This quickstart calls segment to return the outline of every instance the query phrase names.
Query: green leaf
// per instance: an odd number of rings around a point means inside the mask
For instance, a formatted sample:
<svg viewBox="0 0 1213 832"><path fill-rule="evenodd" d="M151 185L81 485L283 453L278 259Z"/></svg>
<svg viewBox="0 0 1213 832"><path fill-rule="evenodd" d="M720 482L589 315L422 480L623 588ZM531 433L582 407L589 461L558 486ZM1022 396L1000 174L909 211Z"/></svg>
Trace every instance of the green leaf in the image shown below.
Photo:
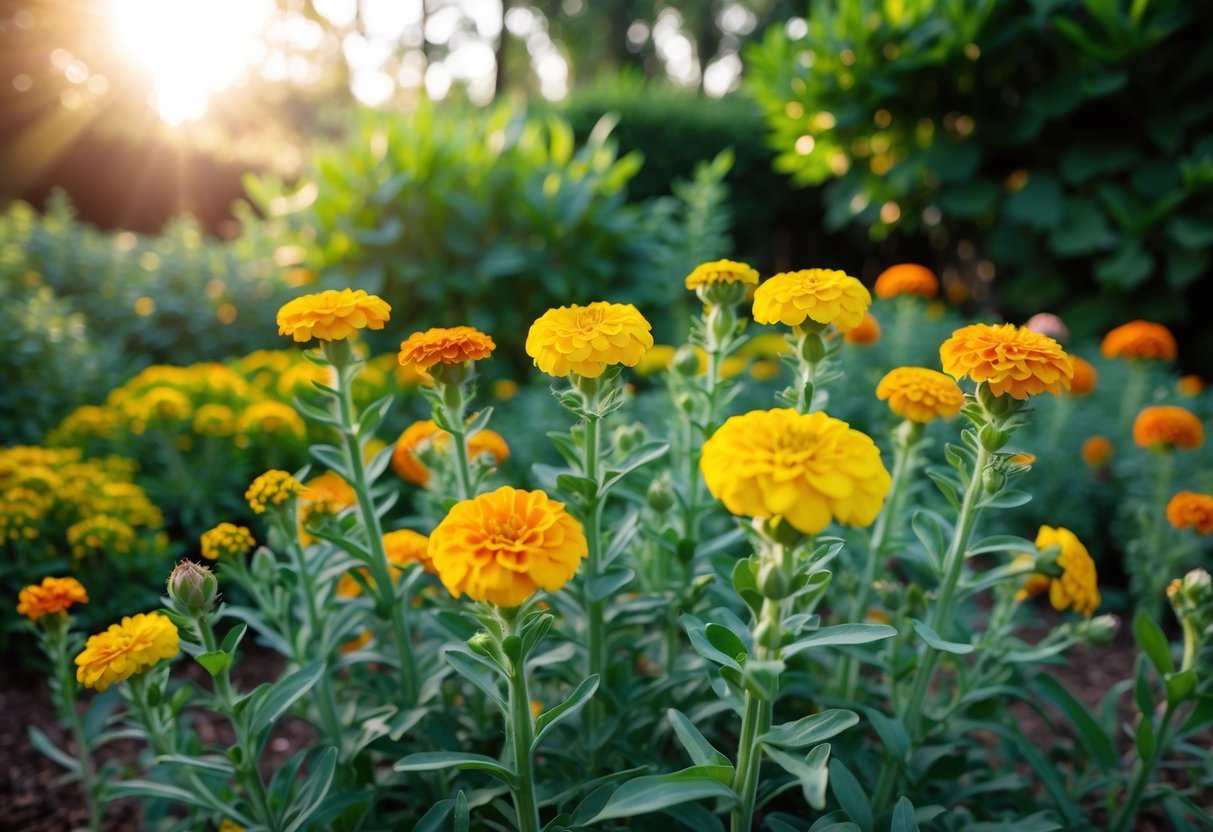
<svg viewBox="0 0 1213 832"><path fill-rule="evenodd" d="M664 442L648 442L633 452L617 466L608 471L603 490L609 490L631 472L664 456L669 451L669 444Z"/></svg>
<svg viewBox="0 0 1213 832"><path fill-rule="evenodd" d="M256 736L269 729L304 695L308 692L326 670L324 662L315 661L286 676L277 682L267 686L264 685L252 694L257 697L249 721L249 732Z"/></svg>
<svg viewBox="0 0 1213 832"><path fill-rule="evenodd" d="M223 811L227 809L226 803L203 789L194 788L188 790L172 785L145 780L134 779L116 782L107 786L108 793L114 797L137 797L167 800L173 802L206 809Z"/></svg>
<svg viewBox="0 0 1213 832"><path fill-rule="evenodd" d="M737 799L732 789L716 778L690 773L716 767L696 767L673 774L645 776L629 781L618 788L599 812L585 823L588 827L606 820L632 817L657 811L676 805L702 799L717 799L735 803ZM720 767L720 774L732 777L732 768Z"/></svg>
<svg viewBox="0 0 1213 832"><path fill-rule="evenodd" d="M1205 249L1213 246L1213 222L1191 216L1176 216L1168 225L1166 231L1169 238L1175 243L1185 249Z"/></svg>
<svg viewBox="0 0 1213 832"><path fill-rule="evenodd" d="M234 655L245 635L247 630L247 623L241 622L229 630L225 636L219 650L230 655Z"/></svg>
<svg viewBox="0 0 1213 832"><path fill-rule="evenodd" d="M1034 543L1024 538L1013 535L995 535L983 539L967 550L967 556L1006 551L1013 551L1023 553L1033 553L1036 549Z"/></svg>
<svg viewBox="0 0 1213 832"><path fill-rule="evenodd" d="M533 750L538 747L540 740L561 721L573 715L579 711L587 704L599 687L599 676L595 674L583 680L564 702L557 706L541 713L536 722L536 731L532 746Z"/></svg>
<svg viewBox="0 0 1213 832"><path fill-rule="evenodd" d="M1072 696L1057 679L1046 673L1042 673L1033 680L1033 686L1044 699L1062 711L1077 731L1079 739L1098 766L1105 771L1113 771L1118 765L1117 755L1113 743L1096 720L1091 715L1088 708Z"/></svg>
<svg viewBox="0 0 1213 832"><path fill-rule="evenodd" d="M920 509L914 513L911 519L911 527L927 554L930 561L938 571L941 570L947 546L944 527L937 515L933 512Z"/></svg>
<svg viewBox="0 0 1213 832"><path fill-rule="evenodd" d="M440 752L424 752L412 754L398 761L393 767L395 771L428 771L452 769L485 771L500 779L513 789L515 785L513 773L494 758L478 754L442 751Z"/></svg>
<svg viewBox="0 0 1213 832"><path fill-rule="evenodd" d="M700 656L710 661L736 671L740 674L742 668L735 658L717 649L707 638L705 625L700 620L689 614L684 613L679 619L687 633L693 647Z"/></svg>
<svg viewBox="0 0 1213 832"><path fill-rule="evenodd" d="M864 713L876 732L887 754L903 765L910 755L911 743L907 730L901 719L887 716L874 708L864 707Z"/></svg>
<svg viewBox="0 0 1213 832"><path fill-rule="evenodd" d="M624 567L612 567L600 574L586 580L585 584L587 596L593 601L601 601L610 598L634 579L635 575L634 570Z"/></svg>
<svg viewBox="0 0 1213 832"><path fill-rule="evenodd" d="M337 748L331 746L309 754L308 769L307 774L292 801L284 819L288 823L284 832L296 832L305 828L322 805L330 790L334 777L338 756Z"/></svg>
<svg viewBox="0 0 1213 832"><path fill-rule="evenodd" d="M232 662L232 656L228 653L218 650L200 654L195 657L195 661L206 669L213 678L230 666Z"/></svg>
<svg viewBox="0 0 1213 832"><path fill-rule="evenodd" d="M840 760L834 759L829 762L829 787L844 812L863 830L871 829L873 822L873 813L868 797L851 771Z"/></svg>
<svg viewBox="0 0 1213 832"><path fill-rule="evenodd" d="M1135 703L1141 713L1147 715L1153 712L1153 696L1150 688L1147 671L1147 658L1143 655L1138 655L1136 663L1133 689Z"/></svg>
<svg viewBox="0 0 1213 832"><path fill-rule="evenodd" d="M914 619L912 623L916 633L927 645L936 650L957 655L965 655L971 653L975 650L974 645L948 641L944 640L934 629L924 622Z"/></svg>
<svg viewBox="0 0 1213 832"><path fill-rule="evenodd" d="M1196 690L1198 680L1194 667L1181 672L1168 674L1163 678L1168 702L1172 707L1190 698Z"/></svg>
<svg viewBox="0 0 1213 832"><path fill-rule="evenodd" d="M27 734L34 748L60 766L68 771L78 775L81 770L81 764L79 760L57 747L51 739L37 726L30 725L27 729Z"/></svg>
<svg viewBox="0 0 1213 832"><path fill-rule="evenodd" d="M705 635L712 646L721 652L732 657L739 663L744 663L748 657L748 650L745 644L739 636L726 626L714 623L708 623L705 627Z"/></svg>
<svg viewBox="0 0 1213 832"><path fill-rule="evenodd" d="M860 645L897 636L897 630L891 626L880 624L842 624L824 627L799 639L783 649L783 655L787 657L811 648L841 645Z"/></svg>
<svg viewBox="0 0 1213 832"><path fill-rule="evenodd" d="M696 765L708 765L731 766L730 761L724 754L715 749L692 722L681 711L671 708L667 710L667 715L673 729L680 742Z"/></svg>
<svg viewBox="0 0 1213 832"><path fill-rule="evenodd" d="M901 796L895 805L891 821L890 832L919 832L919 828L912 803L907 797Z"/></svg>
<svg viewBox="0 0 1213 832"><path fill-rule="evenodd" d="M1148 714L1143 713L1140 717L1134 736L1135 746L1140 757L1144 760L1152 760L1157 749L1157 742L1152 720Z"/></svg>
<svg viewBox="0 0 1213 832"><path fill-rule="evenodd" d="M796 756L776 748L768 746L763 749L770 759L799 780L806 800L813 809L820 811L825 807L829 774L828 765L831 748L830 744L823 744L814 747L803 760Z"/></svg>
<svg viewBox="0 0 1213 832"><path fill-rule="evenodd" d="M1138 646L1145 654L1160 676L1164 677L1175 670L1170 644L1159 625L1147 614L1142 610L1138 610L1133 620L1132 627L1133 634Z"/></svg>
<svg viewBox="0 0 1213 832"><path fill-rule="evenodd" d="M462 645L445 650L444 658L453 669L487 695L497 704L502 713L508 713L508 707L497 683L502 671L496 665L474 654Z"/></svg>
<svg viewBox="0 0 1213 832"><path fill-rule="evenodd" d="M790 748L801 748L819 744L833 737L858 723L860 717L852 711L841 709L832 709L774 727L760 736L758 741L771 745Z"/></svg>
<svg viewBox="0 0 1213 832"><path fill-rule="evenodd" d="M1140 242L1130 239L1114 255L1096 261L1094 272L1098 280L1105 285L1125 289L1134 288L1146 280L1154 266L1153 261Z"/></svg>
<svg viewBox="0 0 1213 832"><path fill-rule="evenodd" d="M1063 217L1064 195L1060 185L1052 175L1041 171L1034 171L1029 174L1028 182L1019 190L1006 199L1002 209L1005 216L1015 222L1039 230L1046 229L1059 223Z"/></svg>
<svg viewBox="0 0 1213 832"><path fill-rule="evenodd" d="M228 777L233 777L236 773L235 768L226 757L215 755L196 756L192 755L171 754L157 756L155 759L157 763L169 763L219 774Z"/></svg>

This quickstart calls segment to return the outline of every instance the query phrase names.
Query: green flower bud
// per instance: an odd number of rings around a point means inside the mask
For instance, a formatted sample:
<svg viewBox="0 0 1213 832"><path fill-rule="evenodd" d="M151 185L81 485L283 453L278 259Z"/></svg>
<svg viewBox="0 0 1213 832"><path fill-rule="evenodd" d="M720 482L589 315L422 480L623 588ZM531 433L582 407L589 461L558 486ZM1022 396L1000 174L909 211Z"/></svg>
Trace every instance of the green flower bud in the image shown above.
<svg viewBox="0 0 1213 832"><path fill-rule="evenodd" d="M993 495L998 493L1006 486L1007 480L1006 472L999 465L992 465L986 467L982 474L982 480L983 488L988 495Z"/></svg>
<svg viewBox="0 0 1213 832"><path fill-rule="evenodd" d="M639 423L634 423L629 425L621 425L614 431L614 444L620 454L627 455L642 445L647 440L647 433L643 425Z"/></svg>
<svg viewBox="0 0 1213 832"><path fill-rule="evenodd" d="M649 507L659 515L663 515L675 506L676 500L673 488L668 475L664 475L652 481L647 492L647 500Z"/></svg>
<svg viewBox="0 0 1213 832"><path fill-rule="evenodd" d="M816 363L820 361L824 358L826 350L824 342L819 334L812 332L806 332L801 339L799 347L801 356L804 361L811 363Z"/></svg>
<svg viewBox="0 0 1213 832"><path fill-rule="evenodd" d="M776 600L781 600L790 594L791 586L791 576L787 575L781 564L765 559L759 568L756 580L759 591L764 597Z"/></svg>
<svg viewBox="0 0 1213 832"><path fill-rule="evenodd" d="M671 368L678 374L688 378L698 375L700 368L700 361L693 347L684 344L676 350Z"/></svg>
<svg viewBox="0 0 1213 832"><path fill-rule="evenodd" d="M180 613L196 617L209 614L213 610L218 592L217 578L209 568L188 560L182 560L172 572L167 582L167 593Z"/></svg>
<svg viewBox="0 0 1213 832"><path fill-rule="evenodd" d="M1089 643L1093 646L1105 646L1113 641L1120 627L1120 620L1116 615L1106 614L1095 617L1087 623L1085 635Z"/></svg>

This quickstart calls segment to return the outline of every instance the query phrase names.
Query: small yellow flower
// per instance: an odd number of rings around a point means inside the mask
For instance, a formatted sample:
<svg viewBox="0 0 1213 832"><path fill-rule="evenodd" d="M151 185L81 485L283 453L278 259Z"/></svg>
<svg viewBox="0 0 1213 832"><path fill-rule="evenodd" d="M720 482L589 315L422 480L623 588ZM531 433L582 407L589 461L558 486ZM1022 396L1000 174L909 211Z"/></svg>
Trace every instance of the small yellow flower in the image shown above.
<svg viewBox="0 0 1213 832"><path fill-rule="evenodd" d="M1166 516L1171 525L1177 529L1194 529L1201 535L1213 534L1213 495L1199 493L1183 490L1172 497L1166 507Z"/></svg>
<svg viewBox="0 0 1213 832"><path fill-rule="evenodd" d="M822 324L833 324L840 332L845 332L860 325L871 303L871 294L861 282L841 271L824 269L811 269L777 274L762 283L754 293L753 316L756 323L767 324L781 323L788 326L798 326L809 320Z"/></svg>
<svg viewBox="0 0 1213 832"><path fill-rule="evenodd" d="M306 438L307 429L305 423L293 407L280 402L267 400L255 403L246 408L239 418L236 429L242 434L254 436L262 435L274 437L287 437L299 440Z"/></svg>
<svg viewBox="0 0 1213 832"><path fill-rule="evenodd" d="M211 560L222 558L239 558L247 554L256 544L249 528L227 522L223 522L200 535L201 556Z"/></svg>
<svg viewBox="0 0 1213 832"><path fill-rule="evenodd" d="M1062 527L1041 526L1034 544L1041 550L1056 546L1061 550L1056 563L1062 570L1061 576L1051 580L1049 591L1050 602L1054 609L1060 611L1070 608L1089 617L1098 609L1101 601L1095 564L1086 548L1071 531Z"/></svg>
<svg viewBox="0 0 1213 832"><path fill-rule="evenodd" d="M129 554L133 549L136 537L134 529L126 523L110 515L98 514L75 523L67 529L66 535L75 558L82 558L91 553L107 555L120 554Z"/></svg>
<svg viewBox="0 0 1213 832"><path fill-rule="evenodd" d="M290 335L295 342L307 342L314 337L323 340L344 340L360 329L381 330L390 317L391 307L383 300L362 290L341 289L325 291L296 298L283 305L276 316L280 335Z"/></svg>
<svg viewBox="0 0 1213 832"><path fill-rule="evenodd" d="M94 635L89 638L83 651L75 658L77 681L87 687L103 691L113 684L149 669L160 661L174 657L179 653L179 636L177 628L168 617L159 612L123 617L121 622L110 626L105 632Z"/></svg>
<svg viewBox="0 0 1213 832"><path fill-rule="evenodd" d="M913 367L903 367L892 370L882 378L876 389L877 399L889 401L890 410L897 415L915 422L926 423L938 418L953 419L964 406L964 394L954 380L944 374L927 368Z"/></svg>
<svg viewBox="0 0 1213 832"><path fill-rule="evenodd" d="M1106 334L1101 345L1101 352L1105 358L1121 358L1143 360L1172 360L1177 356L1178 348L1172 333L1163 325L1142 320L1136 320L1115 328Z"/></svg>
<svg viewBox="0 0 1213 832"><path fill-rule="evenodd" d="M1204 443L1204 430L1200 419L1188 410L1177 406L1152 406L1144 409L1138 414L1133 426L1133 437L1136 444L1146 448L1177 448L1190 450L1198 448Z"/></svg>
<svg viewBox="0 0 1213 832"><path fill-rule="evenodd" d="M17 613L35 622L44 615L64 613L75 603L87 604L89 600L86 589L74 578L45 577L40 584L26 586L19 591Z"/></svg>
<svg viewBox="0 0 1213 832"><path fill-rule="evenodd" d="M494 398L500 401L508 401L514 398L519 392L519 386L517 382L511 379L498 379L492 383L491 389L491 393Z"/></svg>
<svg viewBox="0 0 1213 832"><path fill-rule="evenodd" d="M406 528L386 533L383 537L384 548L389 562L398 569L403 569L413 564L419 564L428 572L435 573L428 551L428 536Z"/></svg>
<svg viewBox="0 0 1213 832"><path fill-rule="evenodd" d="M410 367L417 371L424 372L439 363L450 365L482 360L489 357L495 348L495 344L490 336L472 327L461 326L450 328L432 328L424 332L415 332L401 343L397 361L403 367Z"/></svg>
<svg viewBox="0 0 1213 832"><path fill-rule="evenodd" d="M881 328L877 318L866 312L860 324L844 333L844 341L860 345L869 345L877 343L881 336Z"/></svg>
<svg viewBox="0 0 1213 832"><path fill-rule="evenodd" d="M928 299L934 298L939 292L939 281L931 270L921 265L907 263L891 266L879 275L874 285L875 294L880 298L885 299L904 294L915 295Z"/></svg>
<svg viewBox="0 0 1213 832"><path fill-rule="evenodd" d="M564 306L549 310L533 323L528 333L525 350L542 372L557 377L564 377L572 373L587 378L596 378L612 365L635 366L653 345L651 325L633 305L608 303L599 301L583 306Z"/></svg>
<svg viewBox="0 0 1213 832"><path fill-rule="evenodd" d="M1087 439L1082 446L1082 456L1087 465L1093 468L1101 468L1113 457L1115 449L1112 442L1106 437L1097 435Z"/></svg>
<svg viewBox="0 0 1213 832"><path fill-rule="evenodd" d="M725 283L740 283L750 285L757 285L759 281L758 272L747 264L724 259L700 264L688 275L685 281L685 287L689 290L695 290L701 286Z"/></svg>
<svg viewBox="0 0 1213 832"><path fill-rule="evenodd" d="M1046 391L1058 395L1069 388L1074 373L1072 360L1055 340L1027 329L1009 324L996 325L977 324L959 328L939 349L944 372L956 379L967 377L978 383L987 382L990 392L997 396L1008 395L1021 400Z"/></svg>
<svg viewBox="0 0 1213 832"><path fill-rule="evenodd" d="M270 506L280 506L303 491L303 487L292 475L285 471L275 469L266 472L255 479L245 493L245 498L254 512L258 514L264 513Z"/></svg>
<svg viewBox="0 0 1213 832"><path fill-rule="evenodd" d="M194 414L193 429L196 433L204 436L225 437L230 436L236 431L236 417L232 408L226 405L215 403L201 405Z"/></svg>

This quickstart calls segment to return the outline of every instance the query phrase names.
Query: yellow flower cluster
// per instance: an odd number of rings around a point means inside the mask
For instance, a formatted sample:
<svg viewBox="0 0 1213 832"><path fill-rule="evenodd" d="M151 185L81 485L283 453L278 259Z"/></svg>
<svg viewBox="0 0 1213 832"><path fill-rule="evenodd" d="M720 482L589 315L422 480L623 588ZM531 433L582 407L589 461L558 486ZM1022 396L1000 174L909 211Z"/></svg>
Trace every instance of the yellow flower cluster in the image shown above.
<svg viewBox="0 0 1213 832"><path fill-rule="evenodd" d="M66 612L75 604L86 604L89 600L86 589L74 578L45 577L40 584L26 586L19 592L17 612L32 621L36 621L46 615L52 615Z"/></svg>
<svg viewBox="0 0 1213 832"><path fill-rule="evenodd" d="M96 515L80 521L68 527L66 534L73 556L78 559L94 553L101 555L130 554L133 550L136 538L135 530L128 524L116 518L106 515Z"/></svg>
<svg viewBox="0 0 1213 832"><path fill-rule="evenodd" d="M288 472L276 469L268 471L256 478L246 491L245 498L254 512L258 514L264 513L270 506L280 506L303 491L303 486Z"/></svg>
<svg viewBox="0 0 1213 832"><path fill-rule="evenodd" d="M224 521L202 534L200 540L201 555L211 560L243 557L254 547L255 541L249 529Z"/></svg>
<svg viewBox="0 0 1213 832"><path fill-rule="evenodd" d="M957 329L940 349L943 371L957 379L967 377L978 383L986 383L995 396L1007 395L1020 400L1047 391L1056 395L1069 388L1074 374L1072 360L1055 340L1023 327L1006 324L999 325L975 324Z"/></svg>
<svg viewBox="0 0 1213 832"><path fill-rule="evenodd" d="M876 390L877 399L888 401L890 409L897 415L915 422L926 423L938 418L953 419L964 406L964 394L954 380L944 374L931 369L916 367L903 367L892 370L881 379Z"/></svg>
<svg viewBox="0 0 1213 832"><path fill-rule="evenodd" d="M175 625L163 613L154 612L124 617L121 622L111 625L105 632L90 636L83 651L75 658L77 681L89 688L104 691L111 685L148 670L160 661L175 657L179 652L179 634Z"/></svg>
<svg viewBox="0 0 1213 832"><path fill-rule="evenodd" d="M759 324L781 323L788 326L799 326L810 320L823 325L833 324L840 332L845 332L860 325L872 302L871 294L861 282L841 271L824 269L811 269L777 274L762 283L754 293L753 318Z"/></svg>
<svg viewBox="0 0 1213 832"><path fill-rule="evenodd" d="M650 324L633 305L595 302L584 306L564 306L549 310L533 323L528 333L525 348L537 368L549 375L563 378L571 373L587 378L596 378L613 365L635 366L653 345Z"/></svg>
<svg viewBox="0 0 1213 832"><path fill-rule="evenodd" d="M248 437L270 437L276 439L285 438L303 441L307 434L307 427L293 406L277 401L267 400L252 404L240 415L235 428L241 434Z"/></svg>
<svg viewBox="0 0 1213 832"><path fill-rule="evenodd" d="M280 335L290 336L296 342L303 343L315 338L323 340L344 340L360 329L380 330L389 319L391 308L385 301L362 290L343 289L326 291L299 297L283 305L276 316Z"/></svg>

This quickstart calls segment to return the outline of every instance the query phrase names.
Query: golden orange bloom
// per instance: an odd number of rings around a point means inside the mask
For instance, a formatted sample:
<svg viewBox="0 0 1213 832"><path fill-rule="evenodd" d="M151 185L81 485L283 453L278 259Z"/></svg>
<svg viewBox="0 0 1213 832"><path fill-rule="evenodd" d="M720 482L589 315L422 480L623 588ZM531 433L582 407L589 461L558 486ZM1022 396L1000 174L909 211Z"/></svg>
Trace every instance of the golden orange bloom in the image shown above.
<svg viewBox="0 0 1213 832"><path fill-rule="evenodd" d="M372 637L372 631L368 628L364 628L358 636L345 642L339 647L339 651L343 654L353 652L367 645L370 641Z"/></svg>
<svg viewBox="0 0 1213 832"><path fill-rule="evenodd" d="M424 332L415 332L401 343L398 359L400 365L424 372L439 362L450 365L487 359L496 347L490 336L472 327L459 326L451 328L432 328Z"/></svg>
<svg viewBox="0 0 1213 832"><path fill-rule="evenodd" d="M1021 400L1046 391L1058 395L1069 388L1074 373L1072 360L1054 339L1011 324L992 325L976 324L957 329L940 348L941 361L945 372L957 379L967 377L978 383L987 383L990 391L997 396L1008 395Z"/></svg>
<svg viewBox="0 0 1213 832"><path fill-rule="evenodd" d="M390 315L390 306L383 300L362 290L348 289L328 290L295 298L281 307L277 315L279 334L291 336L295 342L307 342L314 337L323 340L344 340L360 329L382 330Z"/></svg>
<svg viewBox="0 0 1213 832"><path fill-rule="evenodd" d="M1088 361L1076 356L1071 356L1074 372L1070 388L1071 395L1078 396L1087 395L1096 389L1098 378L1098 374L1094 367Z"/></svg>
<svg viewBox="0 0 1213 832"><path fill-rule="evenodd" d="M891 477L881 462L880 451L870 437L821 412L802 414L788 408L753 412L729 418L703 446L700 466L709 490L733 514L760 518L781 517L799 531L812 535L821 531L833 520L852 526L869 526L879 513L891 484Z"/></svg>
<svg viewBox="0 0 1213 832"><path fill-rule="evenodd" d="M1107 333L1102 342L1101 351L1105 358L1118 358L1153 360L1172 360L1176 357L1178 350L1174 337L1166 326L1142 320L1136 320L1117 327Z"/></svg>
<svg viewBox="0 0 1213 832"><path fill-rule="evenodd" d="M1166 515L1171 525L1177 529L1194 529L1201 535L1213 534L1213 495L1199 493L1188 491L1183 491L1173 495L1166 508Z"/></svg>
<svg viewBox="0 0 1213 832"><path fill-rule="evenodd" d="M563 504L552 500L543 491L526 491L504 486L495 491L455 504L430 536L429 553L434 567L444 586L456 597L465 594L474 600L485 601L507 608L523 604L539 587L554 593L571 579L587 552L587 543L581 524L567 513Z"/></svg>
<svg viewBox="0 0 1213 832"><path fill-rule="evenodd" d="M428 553L428 537L418 532L408 529L402 529L385 533L383 537L384 546L388 561L397 568L402 569L412 564L420 564L427 572L435 572Z"/></svg>
<svg viewBox="0 0 1213 832"><path fill-rule="evenodd" d="M905 294L917 295L929 299L934 298L939 292L939 281L931 270L923 266L915 264L898 264L887 269L878 276L874 286L875 294L883 299Z"/></svg>
<svg viewBox="0 0 1213 832"><path fill-rule="evenodd" d="M1177 384L1177 389L1180 394L1189 397L1194 397L1199 395L1205 388L1205 382L1199 375L1189 374L1180 378Z"/></svg>
<svg viewBox="0 0 1213 832"><path fill-rule="evenodd" d="M1008 461L1013 465L1025 467L1029 467L1035 463L1037 458L1033 453L1021 452L1011 455Z"/></svg>
<svg viewBox="0 0 1213 832"><path fill-rule="evenodd" d="M822 324L833 324L842 333L859 326L871 303L871 294L861 282L842 271L823 269L810 269L776 274L761 284L755 292L753 303L753 319L760 324L781 323L788 326L798 326L809 320Z"/></svg>
<svg viewBox="0 0 1213 832"><path fill-rule="evenodd" d="M1097 435L1087 439L1082 446L1082 455L1085 462L1092 468L1100 468L1110 461L1114 454L1114 447L1111 441L1106 437Z"/></svg>
<svg viewBox="0 0 1213 832"><path fill-rule="evenodd" d="M419 456L431 447L442 453L451 437L449 433L440 429L433 420L423 420L414 423L404 430L394 446L391 462L392 469L403 479L425 488L430 480L430 472ZM509 458L509 448L503 437L495 431L483 429L466 440L469 460L485 454L491 455L497 465Z"/></svg>
<svg viewBox="0 0 1213 832"><path fill-rule="evenodd" d="M257 477L245 493L245 499L256 514L264 513L270 506L280 506L303 490L303 486L290 474L284 470L273 469Z"/></svg>
<svg viewBox="0 0 1213 832"><path fill-rule="evenodd" d="M307 526L321 526L323 517L334 517L357 502L357 494L349 483L331 469L307 481L301 494L298 515L298 531L300 543L305 546L310 545L314 540L313 535L307 530Z"/></svg>
<svg viewBox="0 0 1213 832"><path fill-rule="evenodd" d="M1063 571L1061 576L1050 581L1049 592L1050 602L1054 609L1060 611L1070 608L1089 617L1098 609L1101 599L1098 589L1096 566L1087 549L1070 530L1061 527L1041 526L1034 544L1041 550L1056 546L1061 550L1056 563Z"/></svg>
<svg viewBox="0 0 1213 832"><path fill-rule="evenodd" d="M881 328L877 319L871 313L866 313L858 326L844 333L844 340L848 342L863 345L869 345L879 342L881 335Z"/></svg>
<svg viewBox="0 0 1213 832"><path fill-rule="evenodd" d="M1133 426L1133 436L1135 443L1142 447L1171 447L1189 450L1199 448L1204 442L1204 430L1200 419L1189 411L1180 406L1148 406L1138 414Z"/></svg>
<svg viewBox="0 0 1213 832"><path fill-rule="evenodd" d="M525 348L537 368L548 375L563 377L573 373L586 378L597 378L609 365L635 366L653 345L651 325L633 305L609 303L600 301L583 306L564 306L549 310L533 323L528 333Z"/></svg>
<svg viewBox="0 0 1213 832"><path fill-rule="evenodd" d="M498 379L492 383L491 389L491 393L494 398L500 401L508 401L518 394L519 390L519 386L517 382L511 379Z"/></svg>
<svg viewBox="0 0 1213 832"><path fill-rule="evenodd" d="M913 367L901 367L891 371L882 378L876 389L877 399L889 401L890 410L903 418L922 423L927 423L937 418L952 419L960 412L965 402L964 394L954 380L942 373L927 368Z"/></svg>
<svg viewBox="0 0 1213 832"><path fill-rule="evenodd" d="M123 617L122 622L111 625L105 632L90 636L83 651L75 658L77 681L87 687L103 691L113 684L149 669L160 661L174 657L179 653L179 636L177 628L168 617L159 612Z"/></svg>
<svg viewBox="0 0 1213 832"><path fill-rule="evenodd" d="M759 281L758 272L747 264L724 259L712 262L703 263L696 267L685 280L685 287L689 290L694 290L703 285L713 285L721 283L739 283L751 285L756 285Z"/></svg>
<svg viewBox="0 0 1213 832"><path fill-rule="evenodd" d="M28 585L19 591L17 612L31 621L36 621L45 615L64 613L75 603L86 604L89 600L86 590L75 578L45 577L40 584Z"/></svg>

